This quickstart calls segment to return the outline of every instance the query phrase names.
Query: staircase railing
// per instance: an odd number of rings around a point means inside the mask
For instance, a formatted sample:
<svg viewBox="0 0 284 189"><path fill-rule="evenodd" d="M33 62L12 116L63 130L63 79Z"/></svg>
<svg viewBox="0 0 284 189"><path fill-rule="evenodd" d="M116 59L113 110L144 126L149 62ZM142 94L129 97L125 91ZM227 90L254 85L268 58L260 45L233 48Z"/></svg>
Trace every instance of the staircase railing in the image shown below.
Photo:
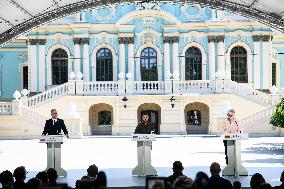
<svg viewBox="0 0 284 189"><path fill-rule="evenodd" d="M49 119L50 117L46 115L32 109L28 107L24 106L20 106L20 109L19 114L20 118L21 118L29 122L31 122L37 125L43 126L45 125L45 121Z"/></svg>
<svg viewBox="0 0 284 189"><path fill-rule="evenodd" d="M12 113L12 102L11 101L9 102L0 102L0 115L11 115Z"/></svg>

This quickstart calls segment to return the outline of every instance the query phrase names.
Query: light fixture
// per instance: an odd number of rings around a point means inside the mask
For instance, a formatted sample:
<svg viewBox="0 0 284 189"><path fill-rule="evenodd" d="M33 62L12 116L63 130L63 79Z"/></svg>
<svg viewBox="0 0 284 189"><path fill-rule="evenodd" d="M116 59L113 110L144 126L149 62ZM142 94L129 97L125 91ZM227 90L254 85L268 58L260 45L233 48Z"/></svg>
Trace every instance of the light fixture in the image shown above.
<svg viewBox="0 0 284 189"><path fill-rule="evenodd" d="M176 100L174 96L173 95L170 99L172 108L174 108L175 104L175 100Z"/></svg>
<svg viewBox="0 0 284 189"><path fill-rule="evenodd" d="M128 100L126 96L124 96L123 99L122 98L124 108L128 107L127 106L126 103Z"/></svg>

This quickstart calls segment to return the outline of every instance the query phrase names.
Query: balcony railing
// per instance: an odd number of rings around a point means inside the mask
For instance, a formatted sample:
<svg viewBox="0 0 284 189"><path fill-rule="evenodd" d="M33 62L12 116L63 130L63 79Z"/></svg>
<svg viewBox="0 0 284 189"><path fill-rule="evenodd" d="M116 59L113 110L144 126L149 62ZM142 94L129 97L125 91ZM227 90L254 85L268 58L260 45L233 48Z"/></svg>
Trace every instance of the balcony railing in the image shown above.
<svg viewBox="0 0 284 189"><path fill-rule="evenodd" d="M8 115L12 114L12 103L10 102L0 102L0 115Z"/></svg>
<svg viewBox="0 0 284 189"><path fill-rule="evenodd" d="M133 94L164 94L165 92L165 85L163 81L134 81L133 84L134 85L133 90Z"/></svg>
<svg viewBox="0 0 284 189"><path fill-rule="evenodd" d="M103 81L101 82L84 82L83 85L83 94L86 95L117 95L118 93L118 83L115 81Z"/></svg>

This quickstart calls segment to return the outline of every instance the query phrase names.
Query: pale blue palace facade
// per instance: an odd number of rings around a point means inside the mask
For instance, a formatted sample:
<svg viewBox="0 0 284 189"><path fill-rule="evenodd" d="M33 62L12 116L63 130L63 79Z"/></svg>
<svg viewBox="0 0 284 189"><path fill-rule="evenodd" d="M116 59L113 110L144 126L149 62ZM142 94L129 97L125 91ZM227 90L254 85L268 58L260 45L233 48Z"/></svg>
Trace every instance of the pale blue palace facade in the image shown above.
<svg viewBox="0 0 284 189"><path fill-rule="evenodd" d="M12 101L14 91L28 89L30 96L47 92L70 81L81 81L82 85L75 84L75 94L85 96L126 96L135 100L135 95L149 95L198 94L204 90L210 94L210 90L218 91L218 81L223 82L220 91L225 90L225 81L230 81L231 89L237 95L242 91L254 91L246 94L255 94L259 91L264 91L253 98L257 98L266 93L278 93L284 85L284 34L271 29L267 26L233 14L195 5L184 5L177 3L152 3L134 4L127 3L108 7L91 9L53 22L33 30L8 44L0 50L0 101ZM112 105L101 98L95 103L107 103L106 109L110 108L112 118L111 124L119 121L113 111L119 111L118 103ZM208 109L205 117L207 117L206 128L218 123L212 119L214 114ZM89 123L90 113L82 114L84 132L91 133L84 124ZM28 100L29 107L49 97L43 96ZM185 112L184 116L191 116L186 112L185 101L178 114ZM158 113L160 124L167 128L166 124ZM216 112L224 105L216 105ZM132 103L130 99L122 110ZM180 117L180 125L186 118ZM200 117L201 110L194 116ZM163 112L161 104L160 109L156 111ZM202 97L196 101L203 102ZM205 109L209 106L212 101L206 105ZM246 88L236 88L242 85ZM255 109L260 109L266 106L262 106ZM71 89L67 88L69 94ZM161 125L159 130L163 130Z"/></svg>

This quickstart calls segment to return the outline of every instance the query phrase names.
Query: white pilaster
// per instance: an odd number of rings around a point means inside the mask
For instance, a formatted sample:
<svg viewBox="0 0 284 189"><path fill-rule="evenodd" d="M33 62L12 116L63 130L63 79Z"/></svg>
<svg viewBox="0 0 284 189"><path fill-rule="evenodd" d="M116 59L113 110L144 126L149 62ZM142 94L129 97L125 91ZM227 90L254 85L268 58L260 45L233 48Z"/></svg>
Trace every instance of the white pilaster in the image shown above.
<svg viewBox="0 0 284 189"><path fill-rule="evenodd" d="M210 41L208 45L209 51L208 49L209 57L209 79L211 80L215 80L215 55L216 57L215 50L215 45L214 41Z"/></svg>
<svg viewBox="0 0 284 189"><path fill-rule="evenodd" d="M271 58L271 41L268 39L263 38L262 47L262 64L263 72L262 70L263 78L262 76L263 84L263 89L269 89L271 85Z"/></svg>
<svg viewBox="0 0 284 189"><path fill-rule="evenodd" d="M219 73L223 73L224 75L225 69L225 57L224 42L224 36L218 36L217 39L218 40L217 47L218 65L218 69Z"/></svg>
<svg viewBox="0 0 284 189"><path fill-rule="evenodd" d="M89 77L89 45L88 41L85 41L83 45L83 73L84 81L88 81L90 80ZM88 40L87 38L86 40Z"/></svg>
<svg viewBox="0 0 284 189"><path fill-rule="evenodd" d="M81 59L80 50L80 43L77 41L76 41L74 45L74 59L75 57L74 62L74 71L76 75L80 70L80 57ZM79 39L75 39L77 40Z"/></svg>
<svg viewBox="0 0 284 189"><path fill-rule="evenodd" d="M125 42L124 44L121 40L120 42L119 47L119 73L122 72L125 74Z"/></svg>
<svg viewBox="0 0 284 189"><path fill-rule="evenodd" d="M31 81L31 87L30 92L37 92L37 63L36 59L37 55L37 49L36 42L34 40L30 40L30 42L28 46L28 59L30 63L30 67L31 73L30 71L31 77L30 75Z"/></svg>
<svg viewBox="0 0 284 189"><path fill-rule="evenodd" d="M164 44L164 79L167 80L165 79L170 79L169 75L168 74L170 71L170 56L169 41L165 41Z"/></svg>
<svg viewBox="0 0 284 189"><path fill-rule="evenodd" d="M134 79L134 45L133 43L129 43L128 46L128 72L132 74L133 74L133 78L131 79Z"/></svg>
<svg viewBox="0 0 284 189"><path fill-rule="evenodd" d="M45 73L46 69L45 71L46 66L45 57L45 40L40 43L39 44L39 55L38 53L39 59L38 57L39 61L39 82L38 80L39 84L39 92L45 91Z"/></svg>
<svg viewBox="0 0 284 189"><path fill-rule="evenodd" d="M260 83L260 41L255 39L253 45L254 43L254 53L253 58L254 56L253 60L254 70L253 69L254 75L253 81L254 83L254 87L255 89L259 89L261 88Z"/></svg>
<svg viewBox="0 0 284 189"><path fill-rule="evenodd" d="M180 78L179 67L179 61L178 46L178 36L176 40L175 38L173 41L173 59L172 57L173 63L173 77L174 79L178 79ZM174 73L178 73L178 78L174 78Z"/></svg>

